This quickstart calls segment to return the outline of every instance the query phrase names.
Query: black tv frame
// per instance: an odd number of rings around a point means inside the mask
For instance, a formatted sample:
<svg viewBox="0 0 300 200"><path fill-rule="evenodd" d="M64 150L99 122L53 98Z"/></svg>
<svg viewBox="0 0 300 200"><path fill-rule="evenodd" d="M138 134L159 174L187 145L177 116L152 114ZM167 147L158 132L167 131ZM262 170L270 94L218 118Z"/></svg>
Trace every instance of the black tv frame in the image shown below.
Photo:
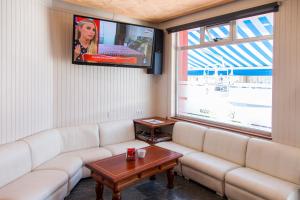
<svg viewBox="0 0 300 200"><path fill-rule="evenodd" d="M104 19L93 17L86 16L80 15L73 15L73 27L72 46L72 55L71 60L72 58L72 64L81 65L88 65L99 66L118 67L136 68L140 68L151 69L153 64L154 53L155 35L155 28L146 26L128 23L115 21L111 20ZM142 27L149 28L153 29L153 36L152 47L151 52L152 52L150 60L150 66L131 65L116 64L106 63L98 63L82 62L74 61L74 51L75 45L74 47L75 28L75 17L81 17L99 20L101 21L105 21L117 23L126 25L130 25Z"/></svg>

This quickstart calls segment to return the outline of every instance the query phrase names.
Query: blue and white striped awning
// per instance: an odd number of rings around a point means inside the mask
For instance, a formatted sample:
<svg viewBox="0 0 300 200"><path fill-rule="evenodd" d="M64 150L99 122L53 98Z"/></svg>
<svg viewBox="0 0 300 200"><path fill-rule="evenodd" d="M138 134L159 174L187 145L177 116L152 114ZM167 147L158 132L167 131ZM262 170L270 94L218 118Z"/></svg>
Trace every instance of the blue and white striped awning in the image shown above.
<svg viewBox="0 0 300 200"><path fill-rule="evenodd" d="M212 75L216 73L221 74L225 74L249 76L272 76L273 50L273 39L266 39L266 40L243 43L232 44L194 49L188 49L188 75ZM273 35L273 13L240 20L237 21L236 32L237 38L240 39L250 38L269 35ZM209 29L209 32L213 38L223 38L229 35L229 26L220 26ZM190 46L199 44L199 40L200 30L195 30L195 29L188 32L188 45ZM209 39L208 35L205 35L205 40Z"/></svg>

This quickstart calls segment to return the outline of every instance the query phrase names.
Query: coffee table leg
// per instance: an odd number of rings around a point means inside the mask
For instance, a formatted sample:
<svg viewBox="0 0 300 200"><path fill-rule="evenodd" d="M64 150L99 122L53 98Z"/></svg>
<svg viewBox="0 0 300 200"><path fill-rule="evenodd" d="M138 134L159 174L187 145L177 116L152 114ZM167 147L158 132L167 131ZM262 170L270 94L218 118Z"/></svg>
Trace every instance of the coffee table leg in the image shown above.
<svg viewBox="0 0 300 200"><path fill-rule="evenodd" d="M168 185L166 186L170 189L172 189L174 186L173 181L174 183L174 174L173 169L170 169L168 170L167 171Z"/></svg>
<svg viewBox="0 0 300 200"><path fill-rule="evenodd" d="M96 200L103 200L103 191L104 187L103 184L102 184L98 182L96 184L96 189L95 187L96 193Z"/></svg>
<svg viewBox="0 0 300 200"><path fill-rule="evenodd" d="M121 200L121 193L118 191L113 191L112 200Z"/></svg>

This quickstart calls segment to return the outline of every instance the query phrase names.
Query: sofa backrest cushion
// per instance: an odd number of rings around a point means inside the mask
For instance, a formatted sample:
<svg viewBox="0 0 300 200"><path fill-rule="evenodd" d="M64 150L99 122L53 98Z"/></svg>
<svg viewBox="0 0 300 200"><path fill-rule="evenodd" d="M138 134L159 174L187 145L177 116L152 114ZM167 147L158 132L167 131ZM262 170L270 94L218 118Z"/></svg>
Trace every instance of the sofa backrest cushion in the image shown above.
<svg viewBox="0 0 300 200"><path fill-rule="evenodd" d="M273 142L265 140L252 138L249 141L247 149L246 163L246 167L251 168L264 173L277 177L296 184L300 185L300 149L293 147Z"/></svg>
<svg viewBox="0 0 300 200"><path fill-rule="evenodd" d="M172 138L173 142L191 148L195 149L202 152L203 148L204 136L207 129L206 127L190 123L184 122L176 122L173 129Z"/></svg>
<svg viewBox="0 0 300 200"><path fill-rule="evenodd" d="M235 133L218 129L216 129L210 128L206 133L204 141L204 147L203 151L207 153L221 158L235 163L240 165L243 166L245 165L245 161L247 145L249 138L250 137L245 136Z"/></svg>
<svg viewBox="0 0 300 200"><path fill-rule="evenodd" d="M104 146L114 144L130 141L135 139L133 120L122 120L118 121L100 123L99 126L99 130L100 138L99 136L100 142L100 146Z"/></svg>
<svg viewBox="0 0 300 200"><path fill-rule="evenodd" d="M5 185L23 175L31 171L31 158L29 146L25 142L21 141L17 141L17 142L6 144L0 146L0 188Z"/></svg>
<svg viewBox="0 0 300 200"><path fill-rule="evenodd" d="M62 140L60 135L57 129L52 129L44 131L43 131L22 139L24 141L28 143L31 151L32 159L32 167L35 168L41 164L51 159L57 155L61 152Z"/></svg>
<svg viewBox="0 0 300 200"><path fill-rule="evenodd" d="M84 125L72 127L66 127L58 129L59 132L62 138L62 152L66 152L71 151L82 149L97 147L99 146L99 132L97 123L92 125Z"/></svg>

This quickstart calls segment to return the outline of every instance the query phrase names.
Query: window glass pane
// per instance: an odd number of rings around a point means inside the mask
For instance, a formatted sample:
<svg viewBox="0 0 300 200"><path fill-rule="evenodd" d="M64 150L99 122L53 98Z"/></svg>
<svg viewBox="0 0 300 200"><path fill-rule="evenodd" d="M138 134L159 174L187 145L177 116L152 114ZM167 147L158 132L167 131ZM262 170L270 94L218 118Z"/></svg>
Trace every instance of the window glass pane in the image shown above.
<svg viewBox="0 0 300 200"><path fill-rule="evenodd" d="M228 24L224 25L221 25L213 27L207 27L205 30L205 37L204 41L207 42L212 42L212 41L216 42L221 40L228 39L230 36L230 25Z"/></svg>
<svg viewBox="0 0 300 200"><path fill-rule="evenodd" d="M240 19L236 21L236 34L238 39L248 38L255 37L271 35L273 35L273 13L270 13L262 15L246 18Z"/></svg>
<svg viewBox="0 0 300 200"><path fill-rule="evenodd" d="M272 90L272 74L273 52L273 40L265 40L261 41L236 44L232 44L180 51L177 52L178 63L177 102L177 114L183 116L187 116L244 127L267 131L271 131Z"/></svg>
<svg viewBox="0 0 300 200"><path fill-rule="evenodd" d="M181 47L182 46L190 46L199 45L200 43L200 28L194 28L196 29L192 29L184 31L179 32L179 44L177 44Z"/></svg>

